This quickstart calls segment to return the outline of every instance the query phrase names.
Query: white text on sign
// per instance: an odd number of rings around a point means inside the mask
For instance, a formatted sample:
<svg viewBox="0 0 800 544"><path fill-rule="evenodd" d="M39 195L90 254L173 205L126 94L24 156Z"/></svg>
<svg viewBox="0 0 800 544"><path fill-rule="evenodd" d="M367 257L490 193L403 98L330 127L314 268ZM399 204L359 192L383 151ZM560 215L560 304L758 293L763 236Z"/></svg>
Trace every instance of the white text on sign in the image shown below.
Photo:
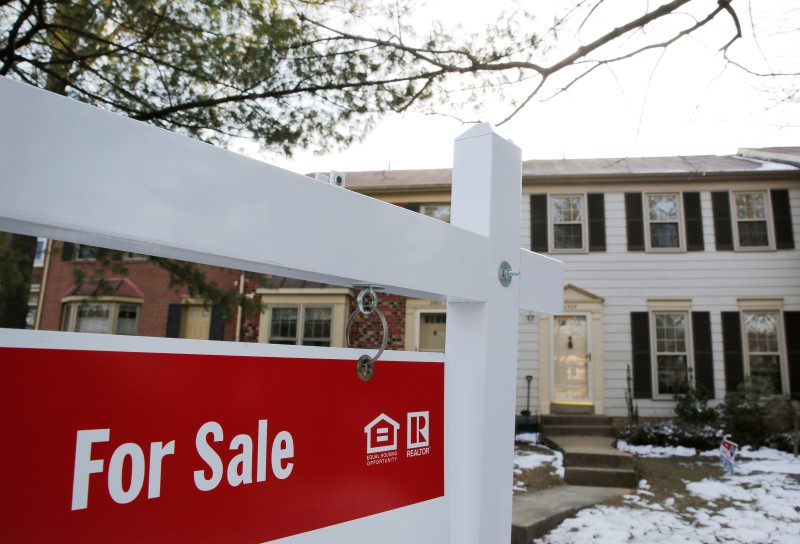
<svg viewBox="0 0 800 544"><path fill-rule="evenodd" d="M221 457L209 443L224 441L224 433L221 425L213 421L203 424L198 431L195 439L196 451L208 468L194 472L194 483L199 491L211 491L220 484L224 474L229 485L233 487L254 483L253 467L255 466L255 482L266 482L268 449L268 420L258 420L256 441L248 434L235 435L230 441L229 450L238 452L229 462L226 471ZM108 463L107 478L109 494L117 504L126 504L132 502L141 494L147 474L147 499L160 498L162 467L165 457L175 454L175 440L167 442L150 442L148 461L141 446L131 442L122 444L115 449ZM92 458L92 444L110 441L110 429L93 429L77 431L73 482L72 511L88 508L90 475L103 473L106 460ZM289 431L279 431L272 441L270 463L273 476L282 481L291 475L294 465L290 460L294 458L294 441ZM130 482L123 482L123 466L128 461L131 465Z"/></svg>

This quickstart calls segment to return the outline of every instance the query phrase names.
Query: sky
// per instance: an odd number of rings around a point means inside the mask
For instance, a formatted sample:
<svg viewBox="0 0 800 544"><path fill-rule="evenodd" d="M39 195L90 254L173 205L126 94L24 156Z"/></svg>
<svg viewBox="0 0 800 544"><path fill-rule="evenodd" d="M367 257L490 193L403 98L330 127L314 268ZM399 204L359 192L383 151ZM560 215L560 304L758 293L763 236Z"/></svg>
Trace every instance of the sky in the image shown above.
<svg viewBox="0 0 800 544"><path fill-rule="evenodd" d="M792 101L780 100L800 85L799 78L780 80L751 77L723 61L719 48L731 39L735 32L731 17L723 14L705 29L670 46L665 52L653 52L608 69L599 69L554 100L533 102L509 122L497 126L509 109L506 103L487 103L479 120L496 124L496 132L521 147L523 160L539 159L734 154L741 147L800 146L800 95ZM291 158L249 149L240 151L270 163L300 173L339 171L390 170L452 167L453 141L471 126L452 118L411 113L403 115L387 115L362 141L345 150L318 155L298 149ZM728 54L757 70L800 72L800 0L733 0L741 21L743 37L731 46ZM509 0L429 0L416 12L419 29L437 19L448 27L460 24L467 30L479 30L486 22L495 20ZM638 16L647 4L646 0L607 0L592 18L596 25L585 27L580 35L584 43L598 33L614 27L625 17ZM523 2L544 23L570 3L566 0L539 0ZM577 32L562 31L558 47L568 51L579 45ZM677 20L685 25L689 16ZM706 4L716 4L716 0L705 0Z"/></svg>

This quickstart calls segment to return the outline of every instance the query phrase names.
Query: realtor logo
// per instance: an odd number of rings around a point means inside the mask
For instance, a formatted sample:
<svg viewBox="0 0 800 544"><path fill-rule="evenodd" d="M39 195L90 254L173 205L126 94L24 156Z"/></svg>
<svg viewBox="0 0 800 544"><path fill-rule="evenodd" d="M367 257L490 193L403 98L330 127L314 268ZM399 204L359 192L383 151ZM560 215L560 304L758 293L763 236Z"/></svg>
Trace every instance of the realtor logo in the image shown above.
<svg viewBox="0 0 800 544"><path fill-rule="evenodd" d="M429 446L429 411L423 411L421 412L411 412L407 414L407 445L408 449L425 447Z"/></svg>
<svg viewBox="0 0 800 544"><path fill-rule="evenodd" d="M400 425L385 414L381 414L365 427L364 431L367 436L367 453L370 454L396 450L397 448L397 438L398 430Z"/></svg>

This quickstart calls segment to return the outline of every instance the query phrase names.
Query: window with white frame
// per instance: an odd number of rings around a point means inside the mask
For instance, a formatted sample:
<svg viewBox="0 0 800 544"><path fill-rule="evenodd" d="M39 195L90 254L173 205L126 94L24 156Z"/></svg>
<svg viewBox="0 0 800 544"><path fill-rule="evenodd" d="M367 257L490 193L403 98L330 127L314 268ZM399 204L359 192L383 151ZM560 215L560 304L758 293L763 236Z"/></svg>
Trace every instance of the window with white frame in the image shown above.
<svg viewBox="0 0 800 544"><path fill-rule="evenodd" d="M783 392L781 345L781 339L780 328L781 324L780 313L776 311L746 311L742 313L745 353L745 369L750 378L761 378L771 385L775 393L779 394Z"/></svg>
<svg viewBox="0 0 800 544"><path fill-rule="evenodd" d="M68 331L107 334L136 335L138 331L138 323L140 304L128 301L107 300L99 301L87 299L64 302L62 312L62 331Z"/></svg>
<svg viewBox="0 0 800 544"><path fill-rule="evenodd" d="M732 192L734 211L733 215L735 223L734 233L737 249L768 249L772 247L771 223L769 219L770 213L768 195L766 191Z"/></svg>
<svg viewBox="0 0 800 544"><path fill-rule="evenodd" d="M281 344L315 346L331 346L333 314L333 306L328 306L297 305L295 306L275 306L270 309L270 321L268 342L274 344Z"/></svg>
<svg viewBox="0 0 800 544"><path fill-rule="evenodd" d="M33 267L44 267L45 254L47 245L47 239L39 237L37 240L37 245L34 260Z"/></svg>
<svg viewBox="0 0 800 544"><path fill-rule="evenodd" d="M688 312L666 311L652 313L655 372L655 396L671 396L685 392L688 382L691 361L688 335L689 325Z"/></svg>
<svg viewBox="0 0 800 544"><path fill-rule="evenodd" d="M420 206L420 213L427 216L435 218L448 223L450 222L451 208L449 204L428 204Z"/></svg>
<svg viewBox="0 0 800 544"><path fill-rule="evenodd" d="M583 195L551 195L550 200L551 211L550 215L552 226L550 230L552 234L551 245L554 251L561 251L565 252L586 250L585 222L586 214L584 209L585 200Z"/></svg>
<svg viewBox="0 0 800 544"><path fill-rule="evenodd" d="M678 193L669 193L667 194L646 194L645 197L647 230L646 228L648 249L656 251L663 250L678 250L683 249L681 230L681 201Z"/></svg>

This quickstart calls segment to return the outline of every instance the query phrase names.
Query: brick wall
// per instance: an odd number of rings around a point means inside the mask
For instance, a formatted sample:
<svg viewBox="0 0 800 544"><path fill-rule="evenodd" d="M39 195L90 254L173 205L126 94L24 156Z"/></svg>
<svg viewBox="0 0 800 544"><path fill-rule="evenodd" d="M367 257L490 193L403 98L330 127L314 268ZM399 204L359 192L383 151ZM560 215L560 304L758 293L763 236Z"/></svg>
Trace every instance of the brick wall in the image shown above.
<svg viewBox="0 0 800 544"><path fill-rule="evenodd" d="M184 287L169 287L169 276L164 270L146 260L123 260L122 264L128 273L115 273L108 269L102 272L100 263L88 261L62 260L63 242L55 241L53 246L41 318L40 330L61 330L62 300L64 295L76 281L76 271L81 270L88 279L96 276L105 278L116 277L125 277L131 280L146 296L140 309L138 331L138 335L162 337L166 336L167 317L169 305L180 303L189 291ZM234 270L198 265L210 281L214 281L223 288L235 289L241 273ZM230 308L230 315L223 323L223 339L233 341L235 337L236 308Z"/></svg>

